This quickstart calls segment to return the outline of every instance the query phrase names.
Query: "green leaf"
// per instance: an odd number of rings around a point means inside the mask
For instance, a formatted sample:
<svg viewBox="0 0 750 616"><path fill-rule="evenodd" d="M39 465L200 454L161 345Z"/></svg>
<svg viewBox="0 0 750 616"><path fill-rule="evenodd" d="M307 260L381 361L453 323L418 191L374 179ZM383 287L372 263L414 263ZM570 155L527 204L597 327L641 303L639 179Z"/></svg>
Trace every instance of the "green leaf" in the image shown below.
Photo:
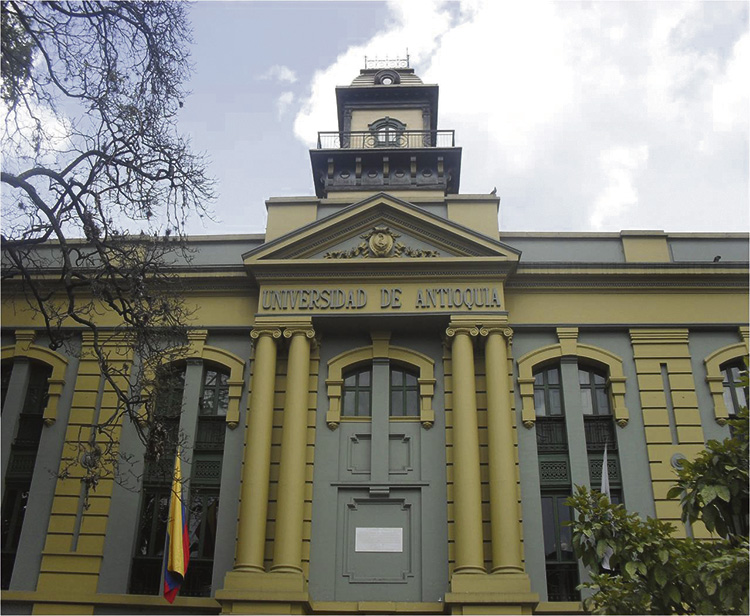
<svg viewBox="0 0 750 616"><path fill-rule="evenodd" d="M717 496L716 486L711 485L703 487L700 491L700 496L704 503L707 504L713 501Z"/></svg>
<svg viewBox="0 0 750 616"><path fill-rule="evenodd" d="M669 552L665 549L660 549L658 553L659 558L662 564L666 564L669 558Z"/></svg>
<svg viewBox="0 0 750 616"><path fill-rule="evenodd" d="M654 572L654 578L658 585L663 588L667 582L667 576L663 568L659 567Z"/></svg>
<svg viewBox="0 0 750 616"><path fill-rule="evenodd" d="M680 497L684 489L680 486L674 486L668 491L667 496L668 499L674 499Z"/></svg>
<svg viewBox="0 0 750 616"><path fill-rule="evenodd" d="M716 486L716 490L717 496L726 502L730 502L730 490L725 486Z"/></svg>
<svg viewBox="0 0 750 616"><path fill-rule="evenodd" d="M625 564L625 570L629 577L633 578L636 574L638 567L637 568L637 563L632 561L630 561Z"/></svg>
<svg viewBox="0 0 750 616"><path fill-rule="evenodd" d="M713 595L716 591L717 588L715 580L711 579L709 579L705 581L705 589L707 594L709 595Z"/></svg>
<svg viewBox="0 0 750 616"><path fill-rule="evenodd" d="M667 589L667 594L669 599L675 604L679 604L680 602L681 596L679 591L674 585L670 585Z"/></svg>
<svg viewBox="0 0 750 616"><path fill-rule="evenodd" d="M605 540L598 540L596 548L596 552L597 556L601 559L609 546Z"/></svg>

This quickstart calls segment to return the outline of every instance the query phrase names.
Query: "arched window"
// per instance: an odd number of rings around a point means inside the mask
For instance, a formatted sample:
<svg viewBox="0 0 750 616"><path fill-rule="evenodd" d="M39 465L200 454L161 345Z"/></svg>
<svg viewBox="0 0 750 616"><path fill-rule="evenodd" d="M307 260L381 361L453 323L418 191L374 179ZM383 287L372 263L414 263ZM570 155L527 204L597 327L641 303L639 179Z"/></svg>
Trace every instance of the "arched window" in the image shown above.
<svg viewBox="0 0 750 616"><path fill-rule="evenodd" d="M229 371L217 366L206 366L204 370L195 441L193 453L189 508L190 565L183 595L194 596L210 596L214 554L216 543L218 514L226 423L225 419L229 401Z"/></svg>
<svg viewBox="0 0 750 616"><path fill-rule="evenodd" d="M29 379L21 412L17 420L15 437L12 444L8 467L5 471L5 491L2 504L2 589L9 588L18 547L44 423L44 412L47 405L49 382L52 372L52 367L40 362L31 361L29 372ZM3 399L7 393L5 372L11 373L13 363L8 361L3 363Z"/></svg>
<svg viewBox="0 0 750 616"><path fill-rule="evenodd" d="M534 402L537 416L547 417L564 416L564 407L559 365L555 365L540 369L534 372Z"/></svg>
<svg viewBox="0 0 750 616"><path fill-rule="evenodd" d="M147 461L144 471L141 507L135 551L131 569L130 592L138 594L158 594L160 587L166 530L169 508L172 473L179 432L179 426L185 382L185 366L172 364L161 369L158 380L159 388L155 394L154 411L154 422L164 430L167 449L158 461Z"/></svg>
<svg viewBox="0 0 750 616"><path fill-rule="evenodd" d="M386 69L384 70L378 71L375 75L373 80L375 85L395 85L400 83L400 76L398 72L393 70Z"/></svg>
<svg viewBox="0 0 750 616"><path fill-rule="evenodd" d="M372 412L372 365L354 368L344 373L344 382L342 390L342 416L352 417L361 416L371 416Z"/></svg>
<svg viewBox="0 0 750 616"><path fill-rule="evenodd" d="M432 428L435 418L432 403L435 388L434 365L431 359L420 353L407 349L383 344L384 349L374 358L373 347L364 347L345 352L331 359L328 364L329 372L326 382L330 404L326 417L326 422L330 430L336 430L342 419L353 417L372 417L372 413L381 409L373 409L373 398L381 400L382 410L394 420L401 418L418 419L426 429ZM385 394L381 398L376 394Z"/></svg>
<svg viewBox="0 0 750 616"><path fill-rule="evenodd" d="M571 533L566 524L571 518L571 509L564 503L571 493L571 477L561 367L559 363L547 363L535 368L533 372L534 405L536 410L536 430L540 480L545 556L545 564L548 601L577 601L579 597L576 588L579 580L577 562L572 550Z"/></svg>
<svg viewBox="0 0 750 616"><path fill-rule="evenodd" d="M747 384L743 385L741 377L747 370L742 360L734 360L721 365L720 369L723 379L723 398L727 411L730 416L734 416L743 408L748 407L748 389Z"/></svg>
<svg viewBox="0 0 750 616"><path fill-rule="evenodd" d="M415 417L420 415L419 402L418 372L414 369L397 366L390 366L390 417Z"/></svg>
<svg viewBox="0 0 750 616"><path fill-rule="evenodd" d="M584 415L611 415L609 396L607 382L607 375L603 372L595 368L585 365L579 365L579 381L582 404L582 411Z"/></svg>
<svg viewBox="0 0 750 616"><path fill-rule="evenodd" d="M373 143L374 147L385 147L394 146L403 147L406 145L403 141L403 136L406 129L406 125L398 120L387 116L377 120L368 126L373 137Z"/></svg>
<svg viewBox="0 0 750 616"><path fill-rule="evenodd" d="M202 368L199 399L191 401L185 398L186 382L192 369L182 364L173 364L163 369L162 386L157 394L154 410L155 415L168 436L168 451L158 464L147 463L144 476L143 492L135 555L131 569L130 592L140 594L159 594L174 457L178 440L190 440L188 435L194 435L192 452L188 453L191 463L190 488L188 500L188 529L190 545L190 563L185 581L180 592L180 596L210 596L217 531L218 512L227 414L230 402L230 371L222 366L205 363Z"/></svg>
<svg viewBox="0 0 750 616"><path fill-rule="evenodd" d="M2 412L2 408L4 405L10 383L10 379L12 370L12 361L8 360L2 362L2 367L0 372L2 381L0 392L0 413Z"/></svg>

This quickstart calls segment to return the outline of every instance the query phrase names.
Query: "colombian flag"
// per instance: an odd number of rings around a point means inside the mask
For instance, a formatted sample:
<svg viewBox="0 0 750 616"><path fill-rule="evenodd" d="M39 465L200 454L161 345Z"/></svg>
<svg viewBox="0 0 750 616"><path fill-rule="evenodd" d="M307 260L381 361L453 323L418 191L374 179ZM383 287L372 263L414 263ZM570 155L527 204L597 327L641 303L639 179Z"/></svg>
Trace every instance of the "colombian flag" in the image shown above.
<svg viewBox="0 0 750 616"><path fill-rule="evenodd" d="M187 524L186 508L182 496L181 470L179 451L175 459L174 476L171 496L167 529L164 562L164 598L172 604L185 578L189 560L189 538Z"/></svg>

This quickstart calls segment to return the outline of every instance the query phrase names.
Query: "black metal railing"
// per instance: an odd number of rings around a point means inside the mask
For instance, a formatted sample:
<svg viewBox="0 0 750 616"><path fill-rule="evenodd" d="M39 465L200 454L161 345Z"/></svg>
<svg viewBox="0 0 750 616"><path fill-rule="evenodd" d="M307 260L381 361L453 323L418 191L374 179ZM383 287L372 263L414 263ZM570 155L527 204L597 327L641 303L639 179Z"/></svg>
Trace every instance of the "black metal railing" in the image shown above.
<svg viewBox="0 0 750 616"><path fill-rule="evenodd" d="M318 133L317 149L363 149L386 148L419 148L442 147L455 147L455 130L398 131L394 129L377 131L323 132Z"/></svg>
<svg viewBox="0 0 750 616"><path fill-rule="evenodd" d="M580 601L580 595L576 588L577 588L579 581L578 567L576 563L551 563L547 562L546 567L547 589L548 601Z"/></svg>
<svg viewBox="0 0 750 616"><path fill-rule="evenodd" d="M611 415L588 415L584 417L584 424L587 449L590 452L603 451L606 445L609 452L613 452L617 450L617 443L613 418Z"/></svg>
<svg viewBox="0 0 750 616"><path fill-rule="evenodd" d="M557 417L537 417L536 426L537 445L539 453L546 453L567 452L567 439L565 421L564 417L561 416Z"/></svg>

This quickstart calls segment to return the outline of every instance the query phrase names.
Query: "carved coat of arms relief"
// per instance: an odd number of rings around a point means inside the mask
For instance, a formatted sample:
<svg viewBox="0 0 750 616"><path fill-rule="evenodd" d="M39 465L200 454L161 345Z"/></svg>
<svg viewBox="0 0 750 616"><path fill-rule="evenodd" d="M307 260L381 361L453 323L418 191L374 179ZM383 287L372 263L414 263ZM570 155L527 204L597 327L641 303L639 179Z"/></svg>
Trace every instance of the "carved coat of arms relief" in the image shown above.
<svg viewBox="0 0 750 616"><path fill-rule="evenodd" d="M379 225L359 237L364 240L355 247L349 250L331 251L325 253L324 258L331 259L375 258L410 257L414 258L423 257L436 257L440 255L438 251L411 248L397 241L401 236L393 231L387 226Z"/></svg>

